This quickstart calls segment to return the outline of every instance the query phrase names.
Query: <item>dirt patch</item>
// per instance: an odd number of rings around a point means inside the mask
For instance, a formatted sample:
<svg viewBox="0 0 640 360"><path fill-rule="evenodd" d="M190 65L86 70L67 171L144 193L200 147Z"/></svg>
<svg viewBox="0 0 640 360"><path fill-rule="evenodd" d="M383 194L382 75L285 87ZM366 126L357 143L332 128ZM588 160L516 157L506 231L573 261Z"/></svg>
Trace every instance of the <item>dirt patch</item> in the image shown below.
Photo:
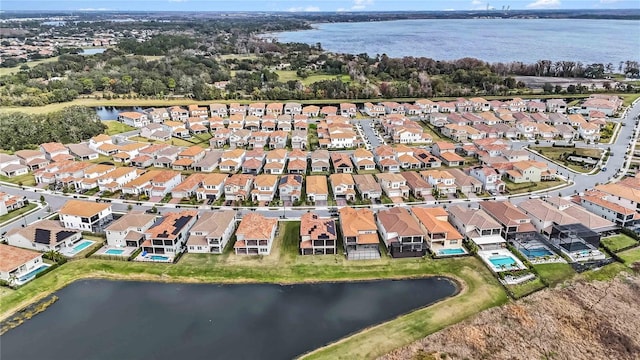
<svg viewBox="0 0 640 360"><path fill-rule="evenodd" d="M483 312L471 319L448 328L382 357L387 360L406 359L574 359L640 359L640 322L636 316L640 311L640 277L621 275L614 280L607 282L576 282L566 287L541 291L522 300Z"/></svg>

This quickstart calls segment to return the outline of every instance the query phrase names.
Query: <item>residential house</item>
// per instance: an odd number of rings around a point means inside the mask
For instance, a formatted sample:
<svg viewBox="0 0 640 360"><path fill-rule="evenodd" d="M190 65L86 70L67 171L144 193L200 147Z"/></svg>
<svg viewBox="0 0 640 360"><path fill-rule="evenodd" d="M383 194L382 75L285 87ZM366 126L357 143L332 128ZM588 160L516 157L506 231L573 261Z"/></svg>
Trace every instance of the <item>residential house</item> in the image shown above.
<svg viewBox="0 0 640 360"><path fill-rule="evenodd" d="M44 154L46 159L52 161L56 161L73 159L73 157L69 155L69 150L63 144L55 142L45 143L41 144L39 148Z"/></svg>
<svg viewBox="0 0 640 360"><path fill-rule="evenodd" d="M467 174L459 169L450 169L446 171L455 178L455 183L458 191L463 194L467 195L471 193L480 193L482 190L482 182L474 177Z"/></svg>
<svg viewBox="0 0 640 360"><path fill-rule="evenodd" d="M13 177L23 175L28 173L29 169L26 165L21 164L21 159L15 155L11 155L0 153L0 175L8 177Z"/></svg>
<svg viewBox="0 0 640 360"><path fill-rule="evenodd" d="M268 116L269 115L279 116L283 114L283 104L281 103L276 102L274 103L270 103L266 105L266 109L265 112Z"/></svg>
<svg viewBox="0 0 640 360"><path fill-rule="evenodd" d="M172 106L167 109L167 111L171 120L177 122L183 122L187 120L189 116L189 111L179 106Z"/></svg>
<svg viewBox="0 0 640 360"><path fill-rule="evenodd" d="M221 129L212 129L213 137L209 141L210 147L215 148L223 148L225 145L230 144L230 138L232 133L231 129L223 128Z"/></svg>
<svg viewBox="0 0 640 360"><path fill-rule="evenodd" d="M45 154L40 151L34 150L30 150L20 150L15 152L15 155L20 159L20 163L28 167L30 171L37 170L44 167L49 164L50 161L45 158Z"/></svg>
<svg viewBox="0 0 640 360"><path fill-rule="evenodd" d="M567 105L565 101L561 99L550 99L545 102L546 107L546 111L552 113L566 113L567 109Z"/></svg>
<svg viewBox="0 0 640 360"><path fill-rule="evenodd" d="M385 106L380 104L375 105L369 102L365 102L367 103L364 103L364 107L363 112L369 116L372 117L377 117L384 116L386 113Z"/></svg>
<svg viewBox="0 0 640 360"><path fill-rule="evenodd" d="M277 149L267 152L266 158L266 162L264 166L264 172L267 174L285 174L285 167L287 160L287 151L284 149Z"/></svg>
<svg viewBox="0 0 640 360"><path fill-rule="evenodd" d="M506 178L515 183L532 182L539 182L545 180L551 180L555 178L555 169L549 169L546 163L536 161L529 160L525 161L519 161L512 164L512 170L506 171Z"/></svg>
<svg viewBox="0 0 640 360"><path fill-rule="evenodd" d="M175 170L187 170L192 169L193 164L203 159L206 153L204 149L198 146L192 146L185 149L178 153L178 159L173 162L172 167Z"/></svg>
<svg viewBox="0 0 640 360"><path fill-rule="evenodd" d="M428 247L437 256L444 256L454 254L462 254L466 253L463 246L463 237L448 221L448 213L444 208L440 207L431 208L413 207L412 210L413 214L420 224L422 231L425 235L425 239Z"/></svg>
<svg viewBox="0 0 640 360"><path fill-rule="evenodd" d="M284 105L284 114L293 115L298 115L302 113L302 105L299 103L293 102L289 102Z"/></svg>
<svg viewBox="0 0 640 360"><path fill-rule="evenodd" d="M381 145L373 150L374 154L374 159L378 165L378 168L383 172L400 172L400 163L398 162L395 150L391 147L387 145Z"/></svg>
<svg viewBox="0 0 640 360"><path fill-rule="evenodd" d="M236 255L269 255L271 250L272 244L276 234L278 225L278 220L274 218L267 218L257 213L250 213L243 216L236 232L236 241L234 248Z"/></svg>
<svg viewBox="0 0 640 360"><path fill-rule="evenodd" d="M209 117L209 113L207 107L201 107L195 104L191 104L193 105L188 105L189 116L192 118L197 118L206 119Z"/></svg>
<svg viewBox="0 0 640 360"><path fill-rule="evenodd" d="M156 123L152 123L141 128L140 132L140 136L147 139L161 141L169 141L172 135L170 129L160 124Z"/></svg>
<svg viewBox="0 0 640 360"><path fill-rule="evenodd" d="M351 156L357 170L362 171L370 171L375 170L376 164L374 160L374 156L371 152L367 150L362 148L358 148L353 152Z"/></svg>
<svg viewBox="0 0 640 360"><path fill-rule="evenodd" d="M249 104L248 111L248 115L252 115L254 116L261 117L265 115L265 107L266 107L265 103L259 102L255 103L253 103Z"/></svg>
<svg viewBox="0 0 640 360"><path fill-rule="evenodd" d="M379 246L379 241L377 232L377 228L373 212L367 208L355 209L348 207L342 207L339 211L340 228L348 260L355 260L376 259L380 259Z"/></svg>
<svg viewBox="0 0 640 360"><path fill-rule="evenodd" d="M296 202L302 200L302 191L303 177L300 175L293 175L285 175L281 177L278 183L278 192L280 200L287 202Z"/></svg>
<svg viewBox="0 0 640 360"><path fill-rule="evenodd" d="M123 185L128 183L135 179L139 175L139 171L135 168L123 167L118 167L113 170L106 173L96 178L97 184L100 191L106 191L113 192L121 190ZM96 186L91 186L92 188Z"/></svg>
<svg viewBox="0 0 640 360"><path fill-rule="evenodd" d="M273 201L278 185L278 176L266 174L263 174L255 176L253 184L253 188L251 192L251 197L253 201L258 202L269 202Z"/></svg>
<svg viewBox="0 0 640 360"><path fill-rule="evenodd" d="M506 185L501 179L501 175L498 170L492 167L488 166L477 166L469 169L469 174L479 180L482 184L482 190L490 192L504 192Z"/></svg>
<svg viewBox="0 0 640 360"><path fill-rule="evenodd" d="M434 156L428 151L426 149L418 148L413 148L413 155L416 159L420 161L420 168L436 168L441 167L442 161L438 158Z"/></svg>
<svg viewBox="0 0 640 360"><path fill-rule="evenodd" d="M341 103L340 106L340 115L346 117L352 118L356 116L357 114L357 108L355 104L349 103Z"/></svg>
<svg viewBox="0 0 640 360"><path fill-rule="evenodd" d="M301 215L300 234L300 251L301 255L317 255L336 254L337 233L336 231L335 220L329 217L324 218L312 212L308 212Z"/></svg>
<svg viewBox="0 0 640 360"><path fill-rule="evenodd" d="M580 137L584 140L588 142L597 142L600 138L600 128L597 124L589 123L583 123L578 128L578 133Z"/></svg>
<svg viewBox="0 0 640 360"><path fill-rule="evenodd" d="M222 154L222 150L212 150L206 152L203 158L199 160L192 164L192 168L196 171L201 172L205 172L209 173L214 171L218 167Z"/></svg>
<svg viewBox="0 0 640 360"><path fill-rule="evenodd" d="M225 200L230 201L244 201L249 199L250 192L252 187L255 176L247 174L235 174L228 177L225 181L224 188Z"/></svg>
<svg viewBox="0 0 640 360"><path fill-rule="evenodd" d="M7 245L0 244L0 280L12 285L17 282L21 284L35 278L35 275L31 274L43 265L42 254L37 252Z"/></svg>
<svg viewBox="0 0 640 360"><path fill-rule="evenodd" d="M317 106L313 105L309 105L302 108L302 114L307 116L310 118L315 118L319 116L320 108Z"/></svg>
<svg viewBox="0 0 640 360"><path fill-rule="evenodd" d="M231 103L229 106L229 111L228 109L229 117L230 117L235 115L240 116L243 118L247 115L247 110L246 106L238 104L239 103Z"/></svg>
<svg viewBox="0 0 640 360"><path fill-rule="evenodd" d="M209 106L209 110L212 118L213 117L217 116L223 118L228 116L227 106L224 104L215 103L217 104L210 104Z"/></svg>
<svg viewBox="0 0 640 360"><path fill-rule="evenodd" d="M330 166L329 160L330 158L329 151L320 149L312 152L311 155L311 172L329 172Z"/></svg>
<svg viewBox="0 0 640 360"><path fill-rule="evenodd" d="M201 173L195 173L190 175L179 184L173 188L171 192L172 198L177 199L187 199L191 197L195 197L197 191L201 186L202 182L206 175Z"/></svg>
<svg viewBox="0 0 640 360"><path fill-rule="evenodd" d="M308 201L320 206L320 203L326 203L328 199L328 191L327 180L326 176L322 175L312 175L305 178L305 191Z"/></svg>
<svg viewBox="0 0 640 360"><path fill-rule="evenodd" d="M261 172L262 168L264 164L265 155L265 151L261 148L257 148L246 152L245 158L241 166L243 174L251 174L256 175Z"/></svg>
<svg viewBox="0 0 640 360"><path fill-rule="evenodd" d="M389 208L377 212L377 227L390 255L395 258L408 257L421 257L425 255L427 248L424 239L425 235L418 221L411 215L407 209L400 207Z"/></svg>
<svg viewBox="0 0 640 360"><path fill-rule="evenodd" d="M506 243L505 239L501 236L502 228L501 224L482 209L474 209L461 205L453 205L448 208L450 223L469 241L475 244L481 250L496 250L505 247Z"/></svg>
<svg viewBox="0 0 640 360"><path fill-rule="evenodd" d="M72 155L76 160L81 161L88 161L95 160L99 158L99 154L95 150L91 149L88 145L84 143L78 144L71 144L65 145L69 151L70 155Z"/></svg>
<svg viewBox="0 0 640 360"><path fill-rule="evenodd" d="M323 106L320 111L320 115L324 117L332 116L336 116L338 111L338 108L334 106Z"/></svg>
<svg viewBox="0 0 640 360"><path fill-rule="evenodd" d="M415 172L403 172L399 174L404 178L409 189L409 194L418 199L424 199L431 196L432 192L432 186L417 173Z"/></svg>
<svg viewBox="0 0 640 360"><path fill-rule="evenodd" d="M158 222L144 232L145 239L142 245L143 253L163 255L168 257L170 261L176 256L183 251L190 230L196 222L198 218L198 214L197 210L185 210L180 212L166 212Z"/></svg>
<svg viewBox="0 0 640 360"><path fill-rule="evenodd" d="M240 170L242 164L245 158L246 152L242 149L235 149L233 150L228 150L223 153L220 160L219 167L220 171L228 173L234 173Z"/></svg>
<svg viewBox="0 0 640 360"><path fill-rule="evenodd" d="M474 97L469 99L473 107L473 111L480 112L489 112L491 109L491 104L486 100L482 98L478 97Z"/></svg>
<svg viewBox="0 0 640 360"><path fill-rule="evenodd" d="M537 232L528 215L527 215L510 202L506 201L484 201L479 203L480 208L501 224L502 227L501 236L507 240L510 240L514 238L519 234L523 234L533 232Z"/></svg>
<svg viewBox="0 0 640 360"><path fill-rule="evenodd" d="M155 167L166 168L171 166L178 157L178 155L182 150L182 148L174 146L167 146L157 151L155 155L154 165Z"/></svg>
<svg viewBox="0 0 640 360"><path fill-rule="evenodd" d="M406 183L406 179L402 175L395 173L380 173L375 175L380 184L385 194L395 202L402 202L402 198L408 198L410 190Z"/></svg>
<svg viewBox="0 0 640 360"><path fill-rule="evenodd" d="M349 201L355 200L355 183L351 174L347 173L340 173L338 174L334 173L329 176L330 181L334 197L335 200L342 199Z"/></svg>
<svg viewBox="0 0 640 360"><path fill-rule="evenodd" d="M294 130L291 134L291 145L292 149L307 149L308 145L307 138L308 140L308 134L306 130Z"/></svg>
<svg viewBox="0 0 640 360"><path fill-rule="evenodd" d="M425 181L426 181L434 188L438 195L452 194L456 192L457 188L455 184L455 177L447 171L443 170L426 170L419 173Z"/></svg>
<svg viewBox="0 0 640 360"><path fill-rule="evenodd" d="M307 169L307 163L308 153L303 151L299 149L293 149L288 155L287 172L290 174L305 174Z"/></svg>
<svg viewBox="0 0 640 360"><path fill-rule="evenodd" d="M272 131L274 132L270 133L269 140L269 149L285 149L287 146L288 136L288 132L282 131Z"/></svg>
<svg viewBox="0 0 640 360"><path fill-rule="evenodd" d="M122 192L126 194L137 195L146 195L152 197L157 197L162 198L183 180L180 172L168 170L150 170L122 186Z"/></svg>
<svg viewBox="0 0 640 360"><path fill-rule="evenodd" d="M112 219L111 205L107 203L100 203L77 200L68 200L58 212L60 218L60 222L65 228L97 233L103 232L105 227Z"/></svg>
<svg viewBox="0 0 640 360"><path fill-rule="evenodd" d="M147 214L143 212L131 212L122 216L117 220L112 223L105 229L107 245L111 247L130 247L137 248L141 246L145 238L144 234L156 221L156 215L151 214Z"/></svg>
<svg viewBox="0 0 640 360"><path fill-rule="evenodd" d="M242 129L239 129L232 131L229 137L229 143L231 148L234 149L238 147L245 147L249 145L251 138L252 133L250 130Z"/></svg>
<svg viewBox="0 0 640 360"><path fill-rule="evenodd" d="M353 173L353 164L348 154L343 153L339 153L333 152L335 153L331 153L331 160L333 167L333 173L349 173L349 174Z"/></svg>
<svg viewBox="0 0 640 360"><path fill-rule="evenodd" d="M431 151L433 155L437 156L441 156L444 153L455 153L456 148L454 144L447 142L435 142L432 147Z"/></svg>
<svg viewBox="0 0 640 360"><path fill-rule="evenodd" d="M0 192L0 215L4 215L11 211L16 210L25 206L29 203L24 195L11 195L4 192Z"/></svg>
<svg viewBox="0 0 640 360"><path fill-rule="evenodd" d="M148 118L147 114L139 112L119 112L117 120L129 126L140 128L147 125L151 122Z"/></svg>
<svg viewBox="0 0 640 360"><path fill-rule="evenodd" d="M162 125L165 131L169 133L174 137L184 139L190 138L191 135L188 129L186 129L184 122L174 121L165 121Z"/></svg>
<svg viewBox="0 0 640 360"><path fill-rule="evenodd" d="M640 223L640 213L636 210L620 205L617 201L617 197L613 196L597 190L584 192L586 193L577 198L581 206L590 212L599 216L622 227L630 227L639 223Z"/></svg>
<svg viewBox="0 0 640 360"><path fill-rule="evenodd" d="M201 253L222 254L235 229L237 211L233 210L219 210L217 211L207 212L201 213L199 218L190 230L188 239L186 243L187 251L191 253Z"/></svg>
<svg viewBox="0 0 640 360"><path fill-rule="evenodd" d="M224 187L228 174L205 174L200 183L201 187L196 190L196 196L198 200L203 200L214 201L220 198L224 195L225 188Z"/></svg>
<svg viewBox="0 0 640 360"><path fill-rule="evenodd" d="M23 227L16 227L9 230L6 235L7 243L12 246L44 252L51 251L61 251L71 248L82 239L82 232L79 230L68 229L60 225L59 221L47 220L42 220Z"/></svg>
<svg viewBox="0 0 640 360"><path fill-rule="evenodd" d="M165 121L170 119L170 115L168 111L166 109L162 108L149 108L142 111L148 116L146 117L153 123L161 123Z"/></svg>
<svg viewBox="0 0 640 360"><path fill-rule="evenodd" d="M353 175L353 179L355 183L355 186L363 200L380 201L382 194L382 189L380 185L376 180L373 175L369 174L364 174L362 175Z"/></svg>
<svg viewBox="0 0 640 360"><path fill-rule="evenodd" d="M187 119L186 125L188 130L193 134L204 134L209 132L208 125L209 127L209 122L208 118L195 117L191 117Z"/></svg>

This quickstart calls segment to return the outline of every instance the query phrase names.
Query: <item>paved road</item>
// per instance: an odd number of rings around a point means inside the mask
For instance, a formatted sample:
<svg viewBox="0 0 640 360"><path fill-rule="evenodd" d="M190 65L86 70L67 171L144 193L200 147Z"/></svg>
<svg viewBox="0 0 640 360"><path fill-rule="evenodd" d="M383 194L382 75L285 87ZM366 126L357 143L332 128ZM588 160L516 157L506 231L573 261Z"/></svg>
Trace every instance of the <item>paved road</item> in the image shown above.
<svg viewBox="0 0 640 360"><path fill-rule="evenodd" d="M358 121L362 126L362 132L365 138L365 142L367 138L369 140L372 147L372 148L376 148L384 144L382 143L381 143L379 139L374 132L373 127L374 127L373 120L371 119L367 119L363 120L358 120Z"/></svg>
<svg viewBox="0 0 640 360"><path fill-rule="evenodd" d="M578 174L558 165L551 163L550 167L558 169L558 174L573 181L575 183L565 188L546 192L552 196L558 195L567 196L574 193L582 192L600 183L605 183L617 176L621 176L624 172L619 173L620 169L627 169L632 156L625 156L626 152L630 150L640 134L635 125L635 118L640 116L640 100L624 114L620 121L627 125L620 127L620 132L615 143L601 145L605 147L610 147L613 154L603 166L608 169L593 175ZM6 192L10 194L26 196L30 201L39 201L40 196L43 195L48 205L38 211L18 219L10 224L0 228L0 234L12 228L19 227L38 220L56 211L68 200L75 196L81 199L81 196L73 195L66 196L39 189L29 188L21 189L17 187L0 184L0 191ZM258 209L254 211L269 217L297 218L313 207L308 207L303 209L279 208L272 208ZM134 210L146 210L151 208L152 204L135 205L137 203L124 203L120 200L112 200L112 209L116 212L127 212L129 205ZM157 208L162 213L168 211L178 211L173 204L163 204ZM323 216L330 215L330 210L326 207L318 207L313 210ZM528 198L530 195L522 195L509 198L516 204ZM466 199L458 199L451 202L469 203ZM244 214L254 210L243 209L239 213ZM549 163L546 159L536 156L535 159ZM513 143L520 148L528 143ZM210 209L210 206L200 206L201 210ZM385 207L382 205L374 205L373 209ZM469 199L470 202L482 201L480 199ZM95 198L88 198L87 201L95 201ZM363 124L363 129L367 128Z"/></svg>

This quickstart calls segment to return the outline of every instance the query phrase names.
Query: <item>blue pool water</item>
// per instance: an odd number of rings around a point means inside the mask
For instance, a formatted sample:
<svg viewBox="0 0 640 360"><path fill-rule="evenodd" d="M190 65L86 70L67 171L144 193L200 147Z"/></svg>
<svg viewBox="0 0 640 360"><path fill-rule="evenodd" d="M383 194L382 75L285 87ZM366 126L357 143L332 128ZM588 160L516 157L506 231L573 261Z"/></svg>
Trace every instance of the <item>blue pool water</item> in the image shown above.
<svg viewBox="0 0 640 360"><path fill-rule="evenodd" d="M112 255L120 255L125 251L121 249L110 249L104 252L106 253L103 254Z"/></svg>
<svg viewBox="0 0 640 360"><path fill-rule="evenodd" d="M507 267L507 268L516 266L516 262L515 261L512 257L508 256L493 256L489 258L489 261L493 264L495 268Z"/></svg>
<svg viewBox="0 0 640 360"><path fill-rule="evenodd" d="M41 266L18 278L19 283L25 282L36 276L39 273L43 271L49 267L50 266L46 264L42 264Z"/></svg>
<svg viewBox="0 0 640 360"><path fill-rule="evenodd" d="M168 261L169 259L169 258L165 256L155 255L151 255L150 258L151 259L155 261Z"/></svg>
<svg viewBox="0 0 640 360"><path fill-rule="evenodd" d="M77 253L83 250L95 242L89 240L85 240L73 247L73 252L76 253Z"/></svg>
<svg viewBox="0 0 640 360"><path fill-rule="evenodd" d="M458 255L465 254L465 252L463 249L459 248L454 248L456 249L442 249L438 251L438 254L441 255Z"/></svg>
<svg viewBox="0 0 640 360"><path fill-rule="evenodd" d="M550 256L554 254L546 248L533 248L531 249L520 249L520 252L529 258L535 258L539 257Z"/></svg>

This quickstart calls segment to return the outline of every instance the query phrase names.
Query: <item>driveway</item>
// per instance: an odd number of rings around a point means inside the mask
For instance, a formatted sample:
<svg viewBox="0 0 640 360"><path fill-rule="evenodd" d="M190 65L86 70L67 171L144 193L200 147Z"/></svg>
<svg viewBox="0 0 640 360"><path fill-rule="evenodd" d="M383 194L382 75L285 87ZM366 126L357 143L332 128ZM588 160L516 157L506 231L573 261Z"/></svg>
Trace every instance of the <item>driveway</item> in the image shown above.
<svg viewBox="0 0 640 360"><path fill-rule="evenodd" d="M368 139L370 143L372 148L376 148L382 145L383 145L375 134L373 128L373 120L369 119L365 119L367 120L360 120L359 122L362 126L362 132L366 141Z"/></svg>

